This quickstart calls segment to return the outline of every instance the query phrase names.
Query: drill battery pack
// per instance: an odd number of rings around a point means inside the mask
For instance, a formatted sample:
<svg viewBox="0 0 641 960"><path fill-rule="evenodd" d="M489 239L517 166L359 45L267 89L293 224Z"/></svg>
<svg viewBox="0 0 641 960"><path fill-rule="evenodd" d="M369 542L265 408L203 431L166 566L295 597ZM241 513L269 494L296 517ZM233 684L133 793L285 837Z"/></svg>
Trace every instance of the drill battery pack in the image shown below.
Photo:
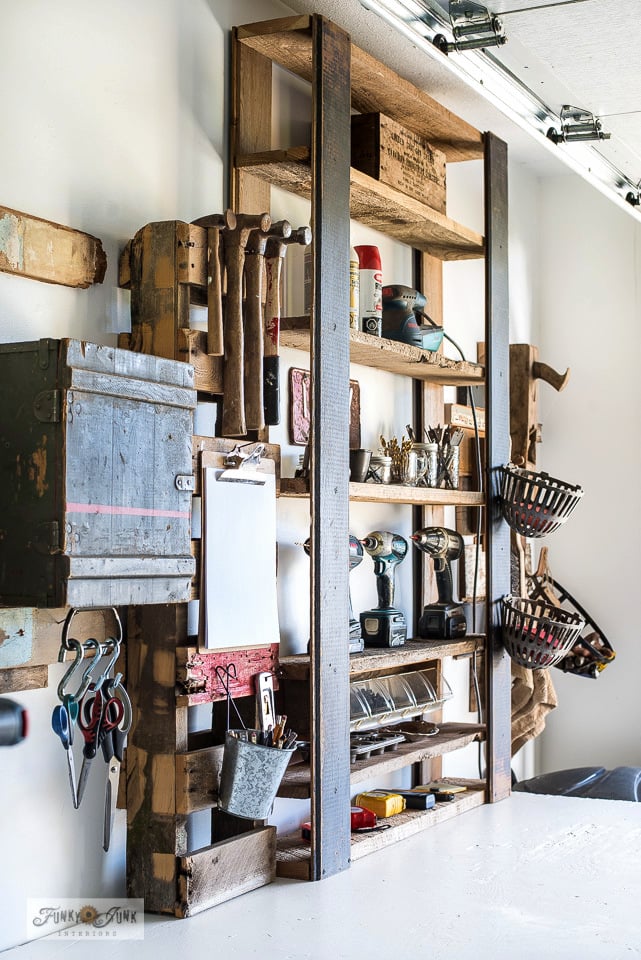
<svg viewBox="0 0 641 960"><path fill-rule="evenodd" d="M380 789L381 790L373 790L361 793L355 798L354 803L356 805L372 811L378 817L386 818L402 812L406 807L406 800L401 794Z"/></svg>

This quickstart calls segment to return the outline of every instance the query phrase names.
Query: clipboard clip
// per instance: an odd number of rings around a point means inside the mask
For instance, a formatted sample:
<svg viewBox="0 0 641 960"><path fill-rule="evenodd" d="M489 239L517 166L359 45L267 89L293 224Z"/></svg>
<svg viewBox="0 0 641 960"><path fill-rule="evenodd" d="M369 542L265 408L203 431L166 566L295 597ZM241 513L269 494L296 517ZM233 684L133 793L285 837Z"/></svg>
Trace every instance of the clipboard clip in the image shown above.
<svg viewBox="0 0 641 960"><path fill-rule="evenodd" d="M257 472L265 450L265 444L261 443L255 444L249 443L247 444L237 444L230 453L226 455L223 461L224 469L219 475L217 479L219 481L248 483L258 485L265 485L265 477ZM248 446L255 447L250 454L243 453L243 449Z"/></svg>

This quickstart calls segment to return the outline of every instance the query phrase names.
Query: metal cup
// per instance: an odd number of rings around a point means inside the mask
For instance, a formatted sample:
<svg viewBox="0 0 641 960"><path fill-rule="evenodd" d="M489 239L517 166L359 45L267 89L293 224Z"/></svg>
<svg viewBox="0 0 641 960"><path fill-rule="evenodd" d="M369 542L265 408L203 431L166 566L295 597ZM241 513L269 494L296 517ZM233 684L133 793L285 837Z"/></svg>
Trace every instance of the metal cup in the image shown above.
<svg viewBox="0 0 641 960"><path fill-rule="evenodd" d="M362 483L365 482L369 470L372 451L364 449L351 449L349 454L350 476L350 481Z"/></svg>

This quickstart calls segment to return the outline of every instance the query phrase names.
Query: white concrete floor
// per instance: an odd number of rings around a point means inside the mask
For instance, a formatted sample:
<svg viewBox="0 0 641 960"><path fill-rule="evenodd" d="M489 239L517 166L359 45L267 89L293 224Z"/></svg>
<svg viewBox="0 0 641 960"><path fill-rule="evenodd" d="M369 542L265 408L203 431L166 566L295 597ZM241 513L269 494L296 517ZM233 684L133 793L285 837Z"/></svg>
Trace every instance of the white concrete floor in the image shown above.
<svg viewBox="0 0 641 960"><path fill-rule="evenodd" d="M514 794L508 801L480 808L356 862L348 871L317 884L282 880L183 921L146 916L144 942L93 942L53 939L41 940L6 951L2 960L55 960L62 957L107 957L112 960L163 960L180 957L246 960L392 960L542 960L622 960L641 956L641 804Z"/></svg>

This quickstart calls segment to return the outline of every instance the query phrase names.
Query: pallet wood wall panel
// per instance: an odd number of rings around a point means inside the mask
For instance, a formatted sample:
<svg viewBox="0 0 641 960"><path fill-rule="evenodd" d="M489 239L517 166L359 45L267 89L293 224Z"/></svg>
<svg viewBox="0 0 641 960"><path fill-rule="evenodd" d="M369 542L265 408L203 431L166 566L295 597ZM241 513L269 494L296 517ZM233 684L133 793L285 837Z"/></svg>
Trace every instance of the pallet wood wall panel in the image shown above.
<svg viewBox="0 0 641 960"><path fill-rule="evenodd" d="M5 207L0 205L0 271L45 282L80 288L86 288L94 284L103 282L106 270L107 260L101 241L97 238L73 228Z"/></svg>

